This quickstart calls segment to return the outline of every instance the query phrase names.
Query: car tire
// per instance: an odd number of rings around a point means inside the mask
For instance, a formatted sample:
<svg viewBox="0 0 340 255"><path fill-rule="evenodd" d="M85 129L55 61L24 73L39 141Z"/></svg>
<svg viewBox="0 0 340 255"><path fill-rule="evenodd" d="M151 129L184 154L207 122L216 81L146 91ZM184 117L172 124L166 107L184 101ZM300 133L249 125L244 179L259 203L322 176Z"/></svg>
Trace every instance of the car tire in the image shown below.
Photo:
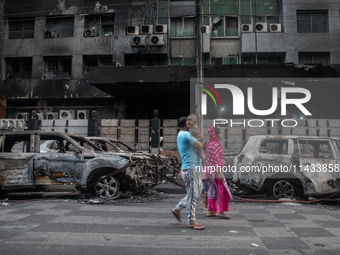
<svg viewBox="0 0 340 255"><path fill-rule="evenodd" d="M121 195L120 188L120 184L118 180L118 179L113 176L106 178L105 177L107 176L105 174L103 177L102 175L99 179L105 178L101 181L97 182L94 186L94 191L97 196L104 199L108 199L111 200L119 198Z"/></svg>
<svg viewBox="0 0 340 255"><path fill-rule="evenodd" d="M291 199L297 196L297 187L291 180L279 179L280 180L275 180L272 184L271 189L272 195L277 199Z"/></svg>

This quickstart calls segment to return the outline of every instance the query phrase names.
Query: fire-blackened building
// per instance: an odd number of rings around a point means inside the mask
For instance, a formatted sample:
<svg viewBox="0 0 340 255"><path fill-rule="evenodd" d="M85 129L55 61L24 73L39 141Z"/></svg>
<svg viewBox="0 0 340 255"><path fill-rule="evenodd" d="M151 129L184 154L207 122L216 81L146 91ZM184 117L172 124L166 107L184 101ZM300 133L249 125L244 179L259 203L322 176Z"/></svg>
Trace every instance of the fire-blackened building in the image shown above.
<svg viewBox="0 0 340 255"><path fill-rule="evenodd" d="M340 26L339 17L340 3L332 1L272 0L209 0L193 1L171 0L152 0L138 1L120 0L110 1L54 0L36 1L4 0L0 2L1 26L1 37L0 44L2 51L0 96L1 118L29 117L32 110L36 110L41 118L61 118L65 116L73 118L89 117L94 109L98 118L150 118L153 109L158 109L162 118L176 118L189 112L189 80L196 77L196 49L195 19L197 2L201 4L202 24L202 52L205 77L338 77Z"/></svg>

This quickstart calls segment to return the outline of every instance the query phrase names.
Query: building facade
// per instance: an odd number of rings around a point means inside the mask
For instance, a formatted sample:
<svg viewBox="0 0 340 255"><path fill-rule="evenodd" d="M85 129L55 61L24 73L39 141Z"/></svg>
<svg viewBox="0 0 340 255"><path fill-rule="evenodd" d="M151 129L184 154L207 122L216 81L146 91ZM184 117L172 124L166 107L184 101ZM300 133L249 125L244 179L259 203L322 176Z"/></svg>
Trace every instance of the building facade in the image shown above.
<svg viewBox="0 0 340 255"><path fill-rule="evenodd" d="M162 118L176 118L190 112L190 78L196 78L196 1L168 0L122 0L108 1L79 0L9 1L0 1L1 29L0 45L2 50L0 65L0 109L1 118L30 118L31 111L35 109L41 118L89 118L95 109L97 118L151 118L153 109L158 109ZM205 77L338 77L340 27L340 2L319 0L310 1L294 0L201 0L202 30L202 52Z"/></svg>

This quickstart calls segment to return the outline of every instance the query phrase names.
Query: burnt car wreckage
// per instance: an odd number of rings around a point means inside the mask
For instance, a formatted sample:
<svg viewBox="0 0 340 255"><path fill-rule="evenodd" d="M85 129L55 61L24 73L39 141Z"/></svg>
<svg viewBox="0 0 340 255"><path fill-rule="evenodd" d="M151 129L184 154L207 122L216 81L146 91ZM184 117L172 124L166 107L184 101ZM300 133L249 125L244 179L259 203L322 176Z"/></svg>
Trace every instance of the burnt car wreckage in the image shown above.
<svg viewBox="0 0 340 255"><path fill-rule="evenodd" d="M108 199L117 199L122 192L131 191L135 193L141 193L161 182L162 178L171 173L178 167L173 158L147 153L131 152L120 149L116 151L105 151L89 140L84 137L57 132L33 131L0 131L0 138L0 183L1 193L11 196L20 195L39 195L50 196L74 193L79 194L80 192L93 191L97 196Z"/></svg>
<svg viewBox="0 0 340 255"><path fill-rule="evenodd" d="M340 138L308 136L271 136L259 135L257 136L252 136L245 141L239 153L232 155L225 154L226 166L230 165L229 178L232 173L231 187L234 194L245 194L248 190L258 191L269 190L269 194L273 195L276 199L285 198L292 198L323 197L340 192Z"/></svg>

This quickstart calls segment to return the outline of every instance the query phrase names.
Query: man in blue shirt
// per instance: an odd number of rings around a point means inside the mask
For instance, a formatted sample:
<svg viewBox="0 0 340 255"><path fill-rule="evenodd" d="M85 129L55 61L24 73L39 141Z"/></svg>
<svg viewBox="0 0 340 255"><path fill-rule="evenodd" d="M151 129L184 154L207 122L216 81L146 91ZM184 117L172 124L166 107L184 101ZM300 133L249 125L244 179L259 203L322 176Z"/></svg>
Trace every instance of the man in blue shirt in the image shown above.
<svg viewBox="0 0 340 255"><path fill-rule="evenodd" d="M178 125L180 129L177 138L177 142L178 150L181 156L182 160L181 175L185 183L187 194L176 206L172 211L175 217L182 223L180 210L187 206L188 227L193 229L200 230L205 229L205 227L197 223L196 220L195 212L197 200L200 193L202 187L201 174L196 168L197 166L201 166L201 160L197 153L195 153L195 148L202 150L204 145L194 137L190 135L189 131L190 125L190 116L187 118L182 116L178 121Z"/></svg>

